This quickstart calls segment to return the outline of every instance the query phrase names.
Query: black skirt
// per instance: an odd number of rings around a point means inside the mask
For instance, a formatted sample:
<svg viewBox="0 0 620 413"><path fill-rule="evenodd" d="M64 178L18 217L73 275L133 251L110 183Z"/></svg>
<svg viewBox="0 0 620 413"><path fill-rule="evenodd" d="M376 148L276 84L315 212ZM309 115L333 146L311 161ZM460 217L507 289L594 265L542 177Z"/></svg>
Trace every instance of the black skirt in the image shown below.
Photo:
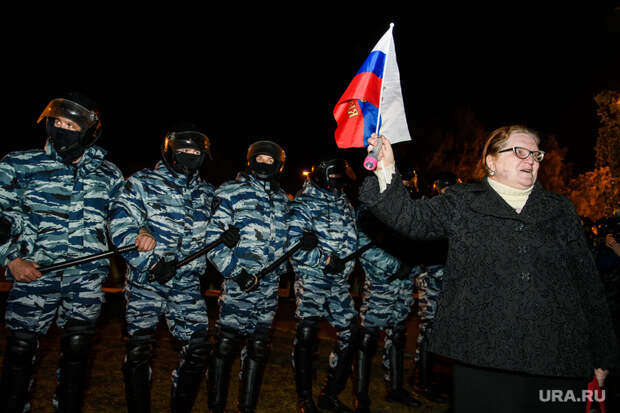
<svg viewBox="0 0 620 413"><path fill-rule="evenodd" d="M515 413L519 412L528 413L542 412L549 413L557 412L568 413L585 413L587 398L590 394L588 390L588 380L581 378L568 378L539 376L507 371L484 368L459 363L455 363L453 373L454 413L482 412L505 413ZM595 401L599 396L591 395Z"/></svg>

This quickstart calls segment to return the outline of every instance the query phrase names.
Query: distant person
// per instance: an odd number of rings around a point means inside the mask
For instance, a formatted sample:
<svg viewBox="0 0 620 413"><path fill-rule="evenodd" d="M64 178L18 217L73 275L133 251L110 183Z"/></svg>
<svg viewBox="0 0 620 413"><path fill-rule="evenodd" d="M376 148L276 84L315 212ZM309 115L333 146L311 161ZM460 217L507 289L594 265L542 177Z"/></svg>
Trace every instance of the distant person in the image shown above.
<svg viewBox="0 0 620 413"><path fill-rule="evenodd" d="M381 221L413 238L448 237L449 245L443 287L433 327L429 351L455 360L453 379L455 412L489 411L496 412L584 412L585 401L559 401L541 396L546 390L579 397L594 374L602 386L609 368L618 367L618 347L603 288L576 212L570 200L546 190L535 180L545 153L539 149L539 136L528 128L516 125L498 128L491 133L484 148L481 161L487 175L480 183L452 185L445 193L426 200L412 200L397 175L391 144L384 136L376 176L367 177L360 191L360 199ZM377 143L378 136L372 135L369 150Z"/></svg>
<svg viewBox="0 0 620 413"><path fill-rule="evenodd" d="M292 359L294 368L299 412L310 413L318 411L312 396L312 384L314 373L312 366L318 346L319 321L324 318L337 330L337 341L330 358L327 376L318 399L318 407L322 410L345 412L352 410L338 399L351 373L358 333L357 313L350 292L348 277L354 269L354 260L346 262L342 258L356 251L358 243L354 209L343 189L356 177L345 159L327 159L314 165L310 175L293 201L291 206L290 243L299 238L306 232L316 233L318 240L318 247L312 250L298 253L292 257L291 263L296 275L295 282L297 328Z"/></svg>
<svg viewBox="0 0 620 413"><path fill-rule="evenodd" d="M211 242L232 226L240 229L239 243L232 248L218 247L208 253L208 257L223 277L222 290L219 300L219 317L216 323L214 354L209 367L208 380L208 404L210 413L224 413L226 407L232 364L241 349L241 367L238 403L238 413L252 413L256 410L264 371L270 350L272 323L277 310L279 279L286 271L286 262L259 280L256 274L285 254L288 232L289 198L280 185L281 175L284 169L286 156L281 146L270 140L261 140L251 144L246 151L246 170L238 174L235 180L225 182L216 190L212 217L207 228L207 241Z"/></svg>
<svg viewBox="0 0 620 413"><path fill-rule="evenodd" d="M404 361L407 331L407 321L414 303L414 278L422 272L422 268L409 260L411 243L374 217L362 203L357 212L357 222L359 242L360 246L374 244L362 254L359 260L365 276L360 309L360 335L354 367L353 387L356 398L356 413L369 413L371 401L369 394L370 375L373 356L377 348L377 342L381 331L385 331L383 359L384 377L387 389L386 396L387 401L410 407L418 407L422 404L404 388Z"/></svg>
<svg viewBox="0 0 620 413"><path fill-rule="evenodd" d="M110 227L111 239L117 247L136 245L139 249L123 254L128 264L125 288L127 334L126 353L122 368L124 378L127 409L129 413L150 412L151 361L156 329L161 317L164 316L171 334L183 343L178 363L172 374L171 409L172 413L190 413L206 370L211 350L208 334L209 323L206 305L200 286L200 276L206 272L207 259L204 255L176 269L177 262L201 249L205 244L206 225L209 220L214 192L213 186L201 178L199 171L206 158L210 156L210 141L202 129L196 125L183 122L170 128L161 143L161 159L153 169L140 170L129 177L121 193L112 205ZM232 230L227 245L232 246L235 241L235 234Z"/></svg>
<svg viewBox="0 0 620 413"><path fill-rule="evenodd" d="M4 246L2 265L7 268L7 279L14 282L7 301L6 324L9 331L0 384L0 403L5 412L21 412L30 410L30 388L40 336L46 334L54 319L61 330L61 354L57 376L58 384L53 403L59 412L80 412L94 334L104 298L102 284L108 275L109 262L106 258L42 274L38 268L108 250L105 231L109 205L123 183L123 176L118 167L105 159L106 151L95 144L102 132L101 116L93 99L81 93L72 92L50 101L36 122L45 121L47 139L43 150L31 150L8 153L0 163L0 209L3 217L1 235Z"/></svg>

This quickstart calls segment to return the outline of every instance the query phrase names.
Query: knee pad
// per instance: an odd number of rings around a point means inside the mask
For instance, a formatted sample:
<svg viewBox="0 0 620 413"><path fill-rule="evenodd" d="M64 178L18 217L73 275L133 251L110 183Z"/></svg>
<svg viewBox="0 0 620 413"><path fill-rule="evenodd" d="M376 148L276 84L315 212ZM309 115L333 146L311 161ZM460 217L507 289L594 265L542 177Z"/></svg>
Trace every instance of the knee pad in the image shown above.
<svg viewBox="0 0 620 413"><path fill-rule="evenodd" d="M255 334L248 337L247 347L248 357L256 361L261 363L265 362L268 356L269 351L270 347L270 336L267 334Z"/></svg>
<svg viewBox="0 0 620 413"><path fill-rule="evenodd" d="M127 343L126 360L126 364L134 366L141 365L150 361L152 351L151 346L154 342L154 331L151 329L144 329L136 332L135 334L130 336Z"/></svg>
<svg viewBox="0 0 620 413"><path fill-rule="evenodd" d="M207 330L205 329L196 332L192 335L186 348L186 354L185 361L191 366L201 367L206 366L212 351L212 348Z"/></svg>
<svg viewBox="0 0 620 413"><path fill-rule="evenodd" d="M316 345L317 341L317 337L319 326L319 320L314 318L307 318L301 320L297 325L296 337L298 345L305 348L312 348Z"/></svg>
<svg viewBox="0 0 620 413"><path fill-rule="evenodd" d="M379 336L379 332L376 328L372 328L360 327L359 349L367 351L376 349L377 343Z"/></svg>
<svg viewBox="0 0 620 413"><path fill-rule="evenodd" d="M216 344L214 350L214 357L225 359L226 358L232 358L236 353L238 345L238 334L234 330L225 328L220 328L217 335Z"/></svg>
<svg viewBox="0 0 620 413"><path fill-rule="evenodd" d="M406 331L407 327L406 327L405 323L399 323L392 328L392 333L390 338L395 346L400 347L404 347L406 342Z"/></svg>
<svg viewBox="0 0 620 413"><path fill-rule="evenodd" d="M7 340L7 344L5 358L4 356L5 363L10 363L16 365L27 365L31 363L35 352L38 346L38 339L37 334L21 330L22 331L10 331Z"/></svg>
<svg viewBox="0 0 620 413"><path fill-rule="evenodd" d="M63 357L69 360L82 360L88 357L90 351L95 330L95 325L90 322L82 320L70 319L63 329L61 336L61 350Z"/></svg>

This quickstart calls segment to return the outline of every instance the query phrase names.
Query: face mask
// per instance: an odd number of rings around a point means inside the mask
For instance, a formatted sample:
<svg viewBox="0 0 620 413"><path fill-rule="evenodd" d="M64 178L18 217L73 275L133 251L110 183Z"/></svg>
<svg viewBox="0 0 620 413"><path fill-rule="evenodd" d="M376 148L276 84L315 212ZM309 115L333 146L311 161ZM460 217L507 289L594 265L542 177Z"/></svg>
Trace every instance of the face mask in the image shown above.
<svg viewBox="0 0 620 413"><path fill-rule="evenodd" d="M180 152L178 152L173 155L173 159L172 166L175 171L182 174L189 176L193 175L200 167L202 164L204 156L202 155L197 155Z"/></svg>
<svg viewBox="0 0 620 413"><path fill-rule="evenodd" d="M276 163L271 164L252 162L251 169L254 175L259 179L263 180L267 180L275 177L277 171L277 167Z"/></svg>
<svg viewBox="0 0 620 413"><path fill-rule="evenodd" d="M76 160L80 158L83 154L85 149L80 143L81 133L78 131L73 131L61 128L56 128L50 121L47 128L48 134L51 139L52 144L57 153L61 157L64 164L71 165Z"/></svg>

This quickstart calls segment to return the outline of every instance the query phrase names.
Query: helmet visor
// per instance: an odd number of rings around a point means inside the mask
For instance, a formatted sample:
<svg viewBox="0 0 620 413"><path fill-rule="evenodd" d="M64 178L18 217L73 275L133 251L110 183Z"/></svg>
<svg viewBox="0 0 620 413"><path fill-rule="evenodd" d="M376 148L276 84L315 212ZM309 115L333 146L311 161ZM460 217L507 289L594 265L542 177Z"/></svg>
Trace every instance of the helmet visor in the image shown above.
<svg viewBox="0 0 620 413"><path fill-rule="evenodd" d="M65 117L75 122L80 126L82 130L86 130L96 124L99 120L97 113L86 108L79 104L69 100L61 98L57 98L49 102L37 120L37 124L44 118L52 118Z"/></svg>
<svg viewBox="0 0 620 413"><path fill-rule="evenodd" d="M184 131L176 132L176 131L168 134L165 139L164 147L164 151L167 151L168 147L173 151L184 148L190 148L199 150L201 153L205 153L212 159L210 148L210 142L207 136L201 132L193 131Z"/></svg>

